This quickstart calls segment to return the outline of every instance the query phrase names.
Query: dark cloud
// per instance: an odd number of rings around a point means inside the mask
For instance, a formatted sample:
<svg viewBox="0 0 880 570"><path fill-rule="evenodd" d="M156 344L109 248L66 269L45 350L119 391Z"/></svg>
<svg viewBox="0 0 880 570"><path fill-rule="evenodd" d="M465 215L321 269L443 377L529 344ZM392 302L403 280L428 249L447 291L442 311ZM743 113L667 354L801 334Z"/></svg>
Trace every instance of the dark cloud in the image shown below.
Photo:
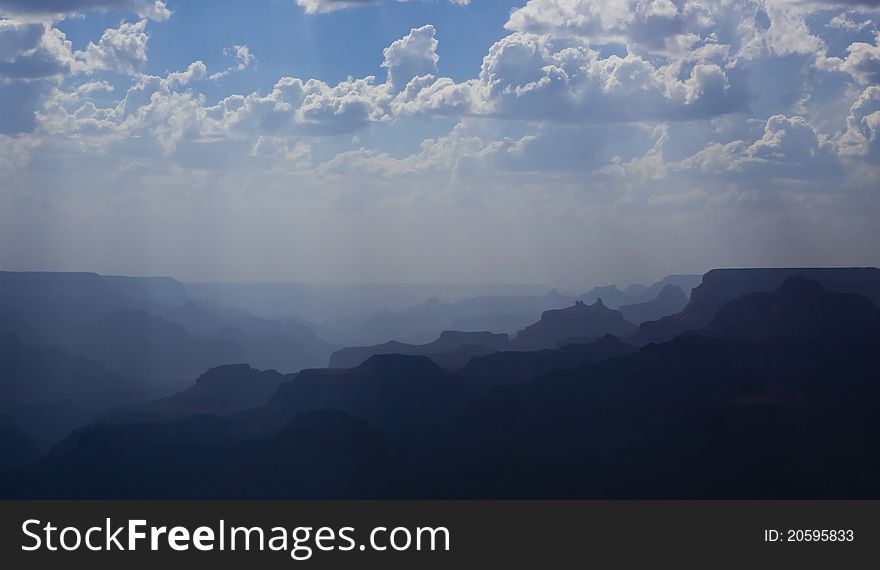
<svg viewBox="0 0 880 570"><path fill-rule="evenodd" d="M17 17L38 16L54 16L96 10L101 10L134 13L155 19L166 19L170 14L163 0L0 0L0 15Z"/></svg>

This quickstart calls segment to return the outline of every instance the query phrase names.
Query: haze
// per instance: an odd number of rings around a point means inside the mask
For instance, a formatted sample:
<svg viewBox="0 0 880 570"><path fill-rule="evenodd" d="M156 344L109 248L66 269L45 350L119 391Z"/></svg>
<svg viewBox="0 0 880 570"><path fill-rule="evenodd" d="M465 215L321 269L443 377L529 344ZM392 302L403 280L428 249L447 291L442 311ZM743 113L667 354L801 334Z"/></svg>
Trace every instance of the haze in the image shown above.
<svg viewBox="0 0 880 570"><path fill-rule="evenodd" d="M573 289L604 283L649 282L669 273L697 273L723 266L835 266L880 264L877 187L880 158L880 17L877 2L630 0L428 1L232 0L225 2L132 0L0 1L0 268L10 270L93 271L104 274L169 275L185 281L233 281L534 283Z"/></svg>

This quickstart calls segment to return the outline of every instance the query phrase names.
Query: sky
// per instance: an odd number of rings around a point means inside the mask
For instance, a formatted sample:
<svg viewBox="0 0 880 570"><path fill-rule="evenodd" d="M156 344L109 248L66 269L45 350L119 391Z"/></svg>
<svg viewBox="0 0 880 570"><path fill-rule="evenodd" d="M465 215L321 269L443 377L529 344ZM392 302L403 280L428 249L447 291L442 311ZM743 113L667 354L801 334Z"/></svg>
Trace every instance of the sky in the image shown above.
<svg viewBox="0 0 880 570"><path fill-rule="evenodd" d="M876 0L174 0L0 0L0 270L97 271L104 274L167 275L190 281L413 282L527 282L572 289L606 283L649 282L670 273L700 273L714 267L880 265L880 3Z"/></svg>

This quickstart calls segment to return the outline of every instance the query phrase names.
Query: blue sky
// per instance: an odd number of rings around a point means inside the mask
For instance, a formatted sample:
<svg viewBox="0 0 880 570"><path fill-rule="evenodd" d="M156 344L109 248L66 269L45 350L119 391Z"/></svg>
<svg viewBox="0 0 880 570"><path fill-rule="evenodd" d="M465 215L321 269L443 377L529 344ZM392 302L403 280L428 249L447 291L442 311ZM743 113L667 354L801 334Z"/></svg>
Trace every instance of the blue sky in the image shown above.
<svg viewBox="0 0 880 570"><path fill-rule="evenodd" d="M108 273L161 274L196 280L415 281L527 281L574 288L612 281L649 281L666 273L698 272L717 266L878 265L880 153L880 11L876 2L771 0L525 0L510 2L451 0L167 0L0 0L0 268L9 269L86 270Z"/></svg>

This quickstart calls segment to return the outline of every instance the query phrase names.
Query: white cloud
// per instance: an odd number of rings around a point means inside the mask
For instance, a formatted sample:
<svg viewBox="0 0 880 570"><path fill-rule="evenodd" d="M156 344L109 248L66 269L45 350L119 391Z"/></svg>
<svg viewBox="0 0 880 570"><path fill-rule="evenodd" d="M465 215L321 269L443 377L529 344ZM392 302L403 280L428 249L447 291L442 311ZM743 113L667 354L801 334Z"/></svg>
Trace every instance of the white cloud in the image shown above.
<svg viewBox="0 0 880 570"><path fill-rule="evenodd" d="M0 84L0 105L4 106L4 114L9 113L0 127L3 132L29 132L36 126L35 113L40 112L46 97L67 78L83 73L92 74L109 71L133 75L142 72L147 60L147 45L149 37L145 31L147 20L131 23L123 23L117 28L107 29L97 43L90 42L85 50L74 52L71 43L63 32L48 23L8 20L0 20Z"/></svg>
<svg viewBox="0 0 880 570"><path fill-rule="evenodd" d="M873 82L873 44L852 44L847 59L824 58L815 51L825 45L805 27L802 10L788 16L779 9L780 1L741 0L745 16L736 22L734 5L724 1L703 4L690 0L680 2L615 0L606 4L568 0L532 0L509 16L508 29L517 29L490 47L477 78L458 82L440 76L437 33L433 25L418 27L383 50L384 83L370 75L334 83L284 76L269 91L227 95L209 106L198 82L207 78L217 80L253 65L255 58L246 45L236 45L224 52L235 60L229 68L209 75L202 61L164 77L140 76L147 58L147 19L106 31L98 42L73 55L62 33L53 32L67 66L84 73L114 71L135 75L134 83L117 103L101 108L80 88L57 89L38 118L45 131L97 144L146 136L168 155L180 147L236 140L255 158L305 164L311 162L311 142L306 153L299 139L345 135L421 115L485 118L523 126L511 132L489 134L458 128L448 136L427 140L417 152L399 159L377 149L348 147L317 170L324 174L344 172L387 176L431 170L458 170L463 163L483 169L567 172L640 167L644 178L660 176L671 166L680 171L742 173L764 172L772 176L795 176L810 161L820 164L838 148L853 156L861 153L872 136L872 119L851 118L847 137L833 147L806 113L814 75L845 67L863 83ZM661 147L649 150L660 122L694 123L735 113L735 122L760 115L763 133L716 137L685 153L688 143L667 130ZM52 29L19 25L0 44L0 56L16 57L16 45L32 45L41 28L45 37ZM599 42L626 41L626 45L601 46Z"/></svg>
<svg viewBox="0 0 880 570"><path fill-rule="evenodd" d="M145 30L148 21L144 19L134 23L122 23L117 29L107 29L103 34L97 44L90 42L85 50L76 52L75 56L80 62L80 68L83 72L91 74L100 71L111 71L132 75L142 72L147 62L147 46L149 38Z"/></svg>
<svg viewBox="0 0 880 570"><path fill-rule="evenodd" d="M45 27L41 24L37 23L24 23L11 20L0 20L0 61L11 62L20 57L23 53L37 48L45 31Z"/></svg>
<svg viewBox="0 0 880 570"><path fill-rule="evenodd" d="M61 31L41 23L27 23L10 20L0 20L0 78L10 81L28 81L56 77L69 73L74 62L70 43Z"/></svg>
<svg viewBox="0 0 880 570"><path fill-rule="evenodd" d="M232 73L243 71L256 63L256 59L247 45L235 45L224 50L224 54L234 58L234 64L223 71L215 73L210 76L210 80L218 80Z"/></svg>
<svg viewBox="0 0 880 570"><path fill-rule="evenodd" d="M852 15L844 12L836 15L828 22L827 27L845 30L853 32L858 32L870 27L874 22L870 19L864 19L860 21L855 20Z"/></svg>
<svg viewBox="0 0 880 570"><path fill-rule="evenodd" d="M315 134L337 134L353 132L370 124L391 120L382 103L388 99L387 92L384 85L377 85L373 77L346 80L334 86L315 79L305 81L295 77L286 77L279 80L266 96L256 93L245 96L235 95L226 98L217 105L206 110L206 116L216 129L228 130L232 134L271 134L286 133Z"/></svg>
<svg viewBox="0 0 880 570"><path fill-rule="evenodd" d="M841 69L849 73L858 81L863 84L876 84L880 83L880 33L875 37L875 43L871 44L860 42L854 42L847 48L848 54L844 61L842 62Z"/></svg>
<svg viewBox="0 0 880 570"><path fill-rule="evenodd" d="M544 34L554 37L578 37L595 44L621 43L636 51L671 52L683 45L692 46L714 43L729 45L732 53L750 57L767 50L781 55L794 52L803 53L821 47L821 42L810 33L804 21L805 15L818 9L802 2L782 0L717 0L709 2L698 0L608 0L599 3L589 0L529 0L525 6L513 11L505 27L509 30Z"/></svg>
<svg viewBox="0 0 880 570"><path fill-rule="evenodd" d="M594 2L590 0L530 0L526 5L513 11L505 27L512 31L546 34L558 37L577 36L585 37L598 43L614 41L623 42L642 39L651 44L661 43L667 37L683 32L688 20L703 27L709 23L707 9L692 3L683 3L679 6L669 0L638 1L634 0L610 0L603 2Z"/></svg>
<svg viewBox="0 0 880 570"><path fill-rule="evenodd" d="M839 142L842 154L855 157L863 157L874 162L880 162L880 86L873 85L866 88L851 107L847 120L847 129L842 135Z"/></svg>
<svg viewBox="0 0 880 570"><path fill-rule="evenodd" d="M402 107L409 112L455 112L517 119L586 122L627 121L682 119L717 115L735 110L743 105L742 93L732 82L718 57L723 50L699 50L691 57L660 65L632 53L602 57L599 52L582 45L556 42L547 36L527 33L515 33L505 37L492 46L484 60L478 80L457 84L444 79L413 95Z"/></svg>
<svg viewBox="0 0 880 570"><path fill-rule="evenodd" d="M712 143L692 157L671 165L671 169L680 171L690 169L709 174L741 174L788 178L816 179L839 175L837 160L832 143L819 133L804 117L776 115L767 120L761 137L753 141L738 140L724 144Z"/></svg>
<svg viewBox="0 0 880 570"><path fill-rule="evenodd" d="M39 124L47 133L72 137L82 140L90 140L90 144L101 146L129 137L140 137L147 135L154 138L167 153L173 151L178 141L187 137L198 138L203 132L204 97L189 89L193 83L206 78L206 67L202 61L192 63L185 71L169 73L166 77L140 76L114 107L98 107L88 98L92 92L99 89L110 90L110 84L91 82L72 91L56 89L38 116Z"/></svg>
<svg viewBox="0 0 880 570"><path fill-rule="evenodd" d="M35 116L44 98L64 75L68 74L75 63L70 43L62 32L43 23L27 23L10 20L0 20L0 108L0 133L11 134L32 132L36 124Z"/></svg>
<svg viewBox="0 0 880 570"><path fill-rule="evenodd" d="M395 41L384 50L384 61L381 67L388 68L388 83L395 92L401 91L409 84L412 79L429 75L433 76L437 74L439 57L437 53L438 42L435 37L436 31L432 25L426 25L413 30L406 36Z"/></svg>

